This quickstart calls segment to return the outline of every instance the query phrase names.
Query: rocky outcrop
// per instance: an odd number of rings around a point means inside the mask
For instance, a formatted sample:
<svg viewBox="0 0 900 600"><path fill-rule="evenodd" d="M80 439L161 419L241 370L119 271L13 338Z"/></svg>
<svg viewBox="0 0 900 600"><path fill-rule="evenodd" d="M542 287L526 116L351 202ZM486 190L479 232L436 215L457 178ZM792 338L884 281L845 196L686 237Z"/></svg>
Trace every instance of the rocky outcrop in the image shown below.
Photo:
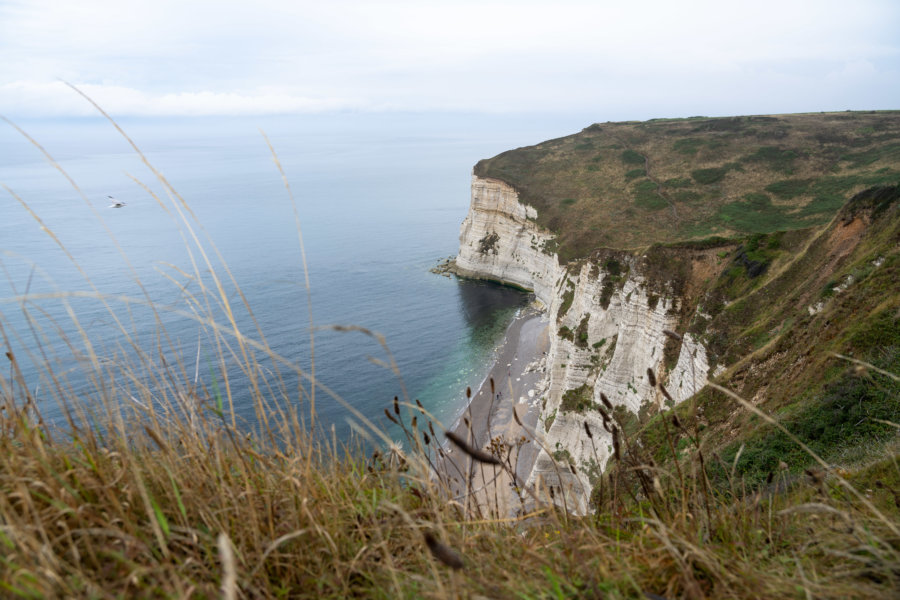
<svg viewBox="0 0 900 600"><path fill-rule="evenodd" d="M545 306L551 321L551 344L547 359L548 379L537 433L544 449L539 454L527 482L549 498L553 486L552 500L580 513L587 512L592 485L612 453L612 435L604 429L601 414L602 394L622 418L647 414L660 409L661 396L649 383L646 374L648 367L660 375L675 401L683 401L704 386L710 368L704 347L690 335L684 335L670 371L665 364L667 337L663 330L675 330L684 299L678 295L685 286L675 286L666 281L648 280L643 257L624 252L601 251L589 258L563 266L551 250L554 236L535 225L536 210L519 202L516 190L502 181L473 177L471 206L460 230L460 251L453 268L460 275L494 280L532 290Z"/></svg>
<svg viewBox="0 0 900 600"><path fill-rule="evenodd" d="M564 498L570 511L586 512L591 489L612 453L612 434L605 429L599 408L605 397L619 420L635 418L656 412L664 399L648 381L647 368L652 369L662 379L676 402L686 399L705 384L709 369L705 349L689 335L684 336L675 366L667 372L664 357L667 338L664 330L676 329L681 299L673 294L659 295L639 271L640 258L622 255L612 259L586 262L571 269L564 285L570 292L557 295L549 308L556 326L556 335L551 343L549 389L542 413L544 451L538 456L528 482L537 488L555 486L554 499ZM593 433L588 437L586 427Z"/></svg>
<svg viewBox="0 0 900 600"><path fill-rule="evenodd" d="M506 183L495 179L486 179L473 176L470 210L462 224L460 234L460 250L455 262L455 271L465 277L489 279L530 290L547 306L551 301L554 285L562 273L556 254L552 252L553 236L539 228L533 220L537 215L535 209L520 203L516 191Z"/></svg>

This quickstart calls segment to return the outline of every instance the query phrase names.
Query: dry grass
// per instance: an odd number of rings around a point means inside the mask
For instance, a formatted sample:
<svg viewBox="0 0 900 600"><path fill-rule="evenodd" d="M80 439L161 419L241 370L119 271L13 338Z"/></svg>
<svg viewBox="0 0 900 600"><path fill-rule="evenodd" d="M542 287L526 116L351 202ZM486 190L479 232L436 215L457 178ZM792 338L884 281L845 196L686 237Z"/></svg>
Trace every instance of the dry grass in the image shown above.
<svg viewBox="0 0 900 600"><path fill-rule="evenodd" d="M351 449L329 447L279 423L288 444L278 448L230 428L213 410L190 425L184 420L159 427L137 413L101 439L84 426L70 438L53 439L19 412L6 409L0 503L3 555L0 576L6 594L24 597L216 597L222 592L227 597L454 597L480 594L492 597L640 597L645 591L668 598L891 597L897 592L900 574L896 510L885 515L884 494L896 490L896 463L891 488L877 498L882 507L844 491L842 480L815 474L791 493L743 492L737 480L729 490L713 489L705 475L705 458L698 446L675 474L641 457L640 450L624 438L618 466L606 474L596 496L597 514L580 518L549 508L518 522L465 516L460 506L447 500L446 488L414 457L396 453L365 459Z"/></svg>
<svg viewBox="0 0 900 600"><path fill-rule="evenodd" d="M198 290L192 305L207 310L189 315L217 350L205 376L193 356L183 357L161 323L155 347L142 347L122 323L117 347L103 347L72 312L70 318L78 336L68 340L68 349L79 354L89 389L75 389L48 359L40 398L19 369L19 358L8 350L9 375L0 380L0 590L9 597L204 597L247 598L315 597L678 598L896 598L900 568L897 510L883 500L897 489L900 473L893 458L883 463L878 493L870 500L833 487L833 473L784 493L744 492L736 479L727 490L711 487L700 443L673 468L655 464L622 432L617 465L605 475L596 497L597 514L582 518L545 504L518 520L500 519L501 506L484 512L468 500L450 501L454 471L435 446L439 435L422 407L399 399L386 407L408 437L405 454L351 407L361 433L384 444L379 452L365 457L361 443L330 440L315 427L314 392L329 394L327 387L268 348L263 331L244 332L233 315L250 307L234 306L210 257L216 253L173 188L157 173L185 232ZM86 291L116 321L124 308L165 311L145 298L119 298ZM239 426L233 402L253 402L260 425L253 432ZM40 409L55 400L66 415L67 424L62 430L43 423ZM236 358L250 398L233 398L237 383L225 363ZM41 323L27 292L13 303L37 329ZM79 294L60 293L50 299L66 304ZM12 348L1 320L4 345Z"/></svg>

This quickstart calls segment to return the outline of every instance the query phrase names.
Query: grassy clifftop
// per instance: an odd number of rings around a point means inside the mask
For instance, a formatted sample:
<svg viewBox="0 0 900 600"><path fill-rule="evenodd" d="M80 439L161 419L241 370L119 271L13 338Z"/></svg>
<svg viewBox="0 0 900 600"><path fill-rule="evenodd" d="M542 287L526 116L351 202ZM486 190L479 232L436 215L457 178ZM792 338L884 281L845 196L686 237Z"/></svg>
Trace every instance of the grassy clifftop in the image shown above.
<svg viewBox="0 0 900 600"><path fill-rule="evenodd" d="M801 228L827 223L848 197L870 186L900 182L900 110L719 118L658 119L650 121L594 124L576 134L505 152L476 164L475 175L506 181L518 190L523 201L538 209L538 223L557 234L562 260L583 257L596 247L633 248L655 243L704 238L713 235L730 236Z"/></svg>

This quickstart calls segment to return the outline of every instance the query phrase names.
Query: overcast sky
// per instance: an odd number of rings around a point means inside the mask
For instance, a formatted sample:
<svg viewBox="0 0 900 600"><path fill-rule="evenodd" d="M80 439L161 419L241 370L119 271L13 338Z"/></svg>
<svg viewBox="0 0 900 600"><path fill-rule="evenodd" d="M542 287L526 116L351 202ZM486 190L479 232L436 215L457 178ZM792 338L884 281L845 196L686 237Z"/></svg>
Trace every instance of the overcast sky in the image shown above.
<svg viewBox="0 0 900 600"><path fill-rule="evenodd" d="M114 115L245 115L343 110L389 110L565 113L591 113L600 121L659 117L900 108L900 4L897 0L611 1L454 1L260 0L0 0L0 114L17 117L91 114L92 109L61 83L62 79L80 87Z"/></svg>

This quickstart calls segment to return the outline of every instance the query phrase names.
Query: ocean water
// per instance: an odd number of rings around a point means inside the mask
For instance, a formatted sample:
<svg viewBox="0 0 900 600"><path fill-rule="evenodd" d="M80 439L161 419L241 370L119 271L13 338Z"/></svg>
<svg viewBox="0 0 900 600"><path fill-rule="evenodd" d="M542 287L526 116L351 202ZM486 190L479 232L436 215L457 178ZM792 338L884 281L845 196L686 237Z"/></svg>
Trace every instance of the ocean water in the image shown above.
<svg viewBox="0 0 900 600"><path fill-rule="evenodd" d="M10 126L0 127L0 181L6 188L0 210L0 314L4 343L16 356L26 387L36 396L45 419L61 423L64 413L39 365L48 360L70 389L89 400L98 387L129 389L129 381L93 381L82 365L92 349L105 361L129 362L138 351L157 364L174 352L181 355L188 381L197 369L209 382L217 349L209 328L188 315L205 314L227 323L223 307L204 303L201 287L217 285L193 239L196 235L221 280L241 330L252 339L264 338L273 350L308 373L312 366L309 312L314 322L316 377L366 417L385 427L383 409L405 391L449 425L463 408L465 387L477 385L488 371L492 355L514 313L528 300L526 295L502 286L457 280L428 272L440 259L456 254L459 226L467 211L471 169L477 159L580 129L590 121L574 115L554 117L382 113L224 119L123 119L119 123L185 201L170 200L161 184L117 131L103 119L28 121L19 124L58 161L51 165L34 145ZM235 410L249 428L257 422L239 366L240 351L234 341L225 351ZM318 392L317 413L322 423L345 437L354 418L342 404ZM295 211L260 129L270 137L297 202ZM390 356L374 338L355 331L336 331L328 325L355 326L383 334ZM296 220L306 248L311 297L308 303ZM123 209L108 208L109 194L127 203ZM178 211L189 215L191 229L179 224ZM79 328L87 332L93 346L85 346ZM399 374L384 366L393 358ZM298 384L287 376L286 390Z"/></svg>

